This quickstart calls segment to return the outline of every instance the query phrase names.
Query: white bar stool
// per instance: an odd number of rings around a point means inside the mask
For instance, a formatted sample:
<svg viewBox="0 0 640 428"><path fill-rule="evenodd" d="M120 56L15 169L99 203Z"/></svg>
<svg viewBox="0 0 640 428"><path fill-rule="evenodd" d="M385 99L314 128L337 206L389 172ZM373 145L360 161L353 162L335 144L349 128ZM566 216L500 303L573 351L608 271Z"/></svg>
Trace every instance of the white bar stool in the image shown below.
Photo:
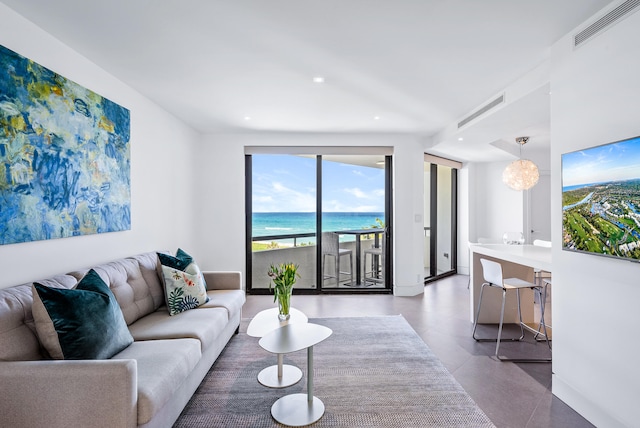
<svg viewBox="0 0 640 428"><path fill-rule="evenodd" d="M524 337L524 330L525 328L538 336L544 334L549 349L551 349L547 335L546 326L544 322L544 305L540 306L542 311L540 325L537 330L522 322L521 309L520 289L527 288L540 290L541 286L518 278L509 278L503 279L502 266L497 262L485 259L480 259L483 269L483 276L485 281L482 285L479 300L472 336L477 342L496 341L495 357L501 361L528 362L551 362L551 358L509 358L499 355L499 350L502 337L505 304L507 291L515 290L517 297L517 305L519 325L521 330L521 334L519 338L515 338L503 339L509 341L521 341ZM502 302L498 333L497 338L480 338L476 337L476 332L482 301L483 294L485 286L495 287L502 290Z"/></svg>

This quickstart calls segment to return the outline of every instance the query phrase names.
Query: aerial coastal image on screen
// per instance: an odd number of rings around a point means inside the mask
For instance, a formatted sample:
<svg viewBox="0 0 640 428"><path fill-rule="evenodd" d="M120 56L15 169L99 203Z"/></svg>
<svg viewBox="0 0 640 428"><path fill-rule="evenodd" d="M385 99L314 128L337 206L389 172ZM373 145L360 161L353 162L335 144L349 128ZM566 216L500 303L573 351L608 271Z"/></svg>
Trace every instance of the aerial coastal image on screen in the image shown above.
<svg viewBox="0 0 640 428"><path fill-rule="evenodd" d="M640 180L619 181L595 184L563 191L563 246L568 249L585 251L640 260Z"/></svg>
<svg viewBox="0 0 640 428"><path fill-rule="evenodd" d="M625 140L563 154L562 159L562 184L563 228L563 249L589 252L631 259L640 260L640 136Z"/></svg>

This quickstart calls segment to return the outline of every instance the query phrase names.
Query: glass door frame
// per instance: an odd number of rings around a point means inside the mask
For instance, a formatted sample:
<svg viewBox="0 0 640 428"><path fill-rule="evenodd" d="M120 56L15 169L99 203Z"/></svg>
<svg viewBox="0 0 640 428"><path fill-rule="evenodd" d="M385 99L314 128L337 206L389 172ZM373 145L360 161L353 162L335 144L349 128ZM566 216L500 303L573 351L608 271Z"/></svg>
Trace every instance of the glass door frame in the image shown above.
<svg viewBox="0 0 640 428"><path fill-rule="evenodd" d="M457 210L458 212L457 201L458 197L457 174L462 165L458 162L436 157L425 153L425 158L424 162L430 164L430 168L429 173L430 177L429 184L430 190L429 213L429 270L429 275L424 277L424 284L426 284L457 273ZM450 268L438 274L437 254L438 256L438 238L446 239L448 237L438 237L438 165L446 166L451 168L451 186L450 190L451 198L451 229L449 237L451 241L450 260Z"/></svg>
<svg viewBox="0 0 640 428"><path fill-rule="evenodd" d="M385 199L384 203L385 215L385 231L384 235L385 243L385 264L384 287L378 288L359 287L347 288L323 288L323 273L319 267L322 266L322 251L316 251L316 280L317 286L313 288L294 288L294 294L318 294L322 293L329 294L347 293L356 294L362 293L377 294L391 294L393 290L393 245L393 231L392 162L392 155L384 154ZM246 294L272 294L268 288L253 288L252 283L252 223L253 207L252 198L253 194L252 183L252 153L246 153L245 158L245 250L246 274ZM322 248L322 234L317 232L322 230L322 166L323 154L316 154L316 248ZM357 148L362 150L361 154L366 154L367 147ZM297 154L295 150L291 150L291 154ZM288 154L283 151L279 151L280 154Z"/></svg>

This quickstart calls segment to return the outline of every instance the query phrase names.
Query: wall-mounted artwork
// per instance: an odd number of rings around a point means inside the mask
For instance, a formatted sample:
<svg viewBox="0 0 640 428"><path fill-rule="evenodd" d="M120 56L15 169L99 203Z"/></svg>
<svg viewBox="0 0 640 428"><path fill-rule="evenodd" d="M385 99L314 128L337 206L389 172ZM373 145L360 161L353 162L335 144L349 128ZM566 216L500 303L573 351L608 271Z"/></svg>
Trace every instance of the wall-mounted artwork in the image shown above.
<svg viewBox="0 0 640 428"><path fill-rule="evenodd" d="M126 230L130 230L130 115L127 109L0 45L0 244L8 244Z"/></svg>
<svg viewBox="0 0 640 428"><path fill-rule="evenodd" d="M563 221L563 250L607 256L636 262L640 262L640 136L563 154L561 158Z"/></svg>

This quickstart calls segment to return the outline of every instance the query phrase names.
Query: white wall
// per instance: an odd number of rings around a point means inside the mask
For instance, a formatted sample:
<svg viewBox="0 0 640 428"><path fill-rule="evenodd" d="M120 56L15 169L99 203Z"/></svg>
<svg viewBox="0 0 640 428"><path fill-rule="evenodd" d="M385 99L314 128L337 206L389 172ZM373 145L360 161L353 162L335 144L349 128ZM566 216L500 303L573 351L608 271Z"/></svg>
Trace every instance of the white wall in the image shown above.
<svg viewBox="0 0 640 428"><path fill-rule="evenodd" d="M561 154L579 149L640 135L640 123L638 119L640 60L640 13L635 13L574 50L568 36L552 47L551 156L553 268L553 393L597 426L608 427L637 427L640 420L640 379L637 313L640 300L640 264L589 255L561 251Z"/></svg>
<svg viewBox="0 0 640 428"><path fill-rule="evenodd" d="M502 173L509 162L488 162L486 163L475 163L469 166L469 241L477 242L479 238L488 238L496 242L502 242L502 238L505 232L523 232L523 192L512 190L502 182Z"/></svg>
<svg viewBox="0 0 640 428"><path fill-rule="evenodd" d="M193 222L195 191L191 164L195 155L193 148L200 136L136 92L2 4L0 4L2 23L0 27L0 44L60 74L129 109L131 113L131 230L111 233L0 246L0 288L35 280L146 251L165 249L174 251L179 245L188 250L194 247Z"/></svg>
<svg viewBox="0 0 640 428"><path fill-rule="evenodd" d="M200 195L203 208L199 213L200 237L198 251L204 264L214 268L239 270L245 272L245 261L244 146L388 146L394 148L393 188L394 196L394 295L415 295L423 292L423 222L423 147L416 137L388 135L294 134L278 133L273 134L212 134L205 137L199 149L199 180L202 184Z"/></svg>

